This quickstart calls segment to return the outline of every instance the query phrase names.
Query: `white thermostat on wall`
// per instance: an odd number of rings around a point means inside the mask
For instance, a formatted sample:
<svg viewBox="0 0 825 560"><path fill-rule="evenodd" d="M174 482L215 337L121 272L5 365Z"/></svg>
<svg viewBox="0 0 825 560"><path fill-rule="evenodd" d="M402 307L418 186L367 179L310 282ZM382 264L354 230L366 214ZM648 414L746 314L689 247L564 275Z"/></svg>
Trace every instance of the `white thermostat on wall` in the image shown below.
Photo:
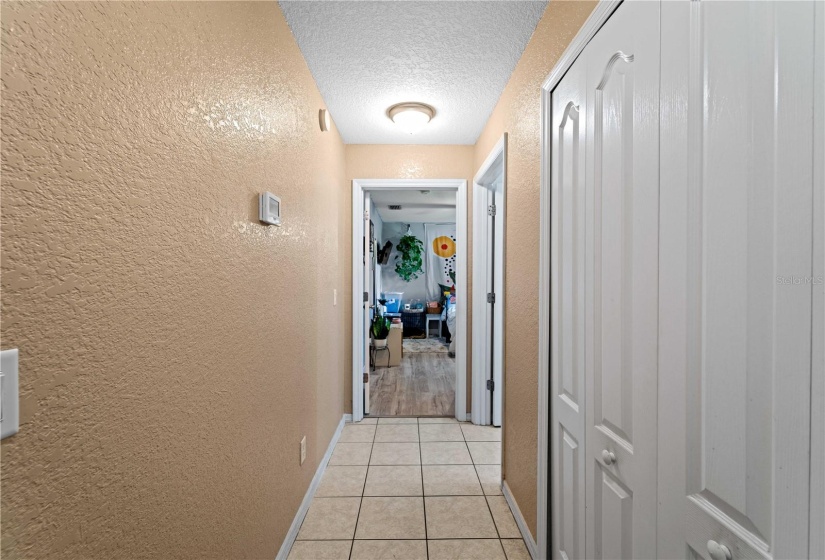
<svg viewBox="0 0 825 560"><path fill-rule="evenodd" d="M259 195L259 220L265 223L280 226L281 224L281 201L279 197L267 192L266 192Z"/></svg>

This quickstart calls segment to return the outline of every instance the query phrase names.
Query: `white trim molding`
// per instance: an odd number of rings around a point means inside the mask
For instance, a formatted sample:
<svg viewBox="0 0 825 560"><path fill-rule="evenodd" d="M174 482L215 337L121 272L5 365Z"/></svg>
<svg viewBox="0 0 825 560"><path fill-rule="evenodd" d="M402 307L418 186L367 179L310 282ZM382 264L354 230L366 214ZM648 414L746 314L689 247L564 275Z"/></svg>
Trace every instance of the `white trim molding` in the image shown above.
<svg viewBox="0 0 825 560"><path fill-rule="evenodd" d="M537 545L517 504L506 481L502 481L502 493L511 511L532 559L536 560L546 557L538 555Z"/></svg>
<svg viewBox="0 0 825 560"><path fill-rule="evenodd" d="M811 430L810 511L809 558L825 558L825 497L825 347L825 295L821 289L814 292L812 325L813 337L812 354L811 411ZM816 44L815 48L814 117L814 154L822 154L825 149L825 5L817 1L815 11L815 28ZM814 196L814 259L813 276L822 277L825 273L825 163L821 157L815 157L813 185L817 185Z"/></svg>
<svg viewBox="0 0 825 560"><path fill-rule="evenodd" d="M549 525L551 521L550 502L549 497L551 458L549 422L550 418L550 392L551 320L550 300L551 226L551 163L550 159L551 141L552 106L551 99L552 92L593 37L620 5L622 0L600 0L543 83L541 95L541 117L540 226L539 283L538 393L537 520L537 546L535 558L551 558Z"/></svg>
<svg viewBox="0 0 825 560"><path fill-rule="evenodd" d="M456 372L455 395L455 418L462 422L467 419L466 402L467 347L467 308L469 301L466 288L468 284L467 257L468 225L467 196L467 179L353 179L352 184L352 326L353 330L352 383L352 420L357 422L363 419L364 402L363 397L363 340L359 334L363 332L362 319L363 292L362 283L362 257L358 249L362 246L364 217L363 212L365 191L383 191L405 189L442 190L456 190L456 229L457 233L456 266L457 303L456 312Z"/></svg>
<svg viewBox="0 0 825 560"><path fill-rule="evenodd" d="M474 321L472 353L471 420L476 425L486 425L495 424L495 419L491 415L491 395L485 384L493 370L500 379L500 390L504 389L505 292L503 284L505 263L506 233L507 133L504 133L480 167L473 180L473 257L472 272L473 282L472 305ZM495 316L492 321L487 295L490 291L490 247L488 243L490 231L487 215L490 204L496 204L496 231L498 239L496 259L498 280L502 285L496 288ZM490 363L490 328L494 331L493 346L494 365ZM502 176L500 192L494 183Z"/></svg>
<svg viewBox="0 0 825 560"><path fill-rule="evenodd" d="M550 467L550 433L549 429L550 413L549 404L550 376L550 347L551 335L550 322L551 318L550 307L550 257L551 203L549 150L551 140L552 106L549 92L543 89L541 103L541 116L540 213L539 294L538 371L538 423L537 466L537 549L541 558L549 558L550 545L549 541L550 503L549 495Z"/></svg>
<svg viewBox="0 0 825 560"><path fill-rule="evenodd" d="M590 41L618 7L623 0L600 0L580 29L577 34L565 50L542 85L542 91L551 92L563 77Z"/></svg>
<svg viewBox="0 0 825 560"><path fill-rule="evenodd" d="M344 425L351 420L350 415L345 414L342 418L334 434L310 484L279 551L275 560L286 560L297 537L301 526L317 490L335 447L341 435Z"/></svg>

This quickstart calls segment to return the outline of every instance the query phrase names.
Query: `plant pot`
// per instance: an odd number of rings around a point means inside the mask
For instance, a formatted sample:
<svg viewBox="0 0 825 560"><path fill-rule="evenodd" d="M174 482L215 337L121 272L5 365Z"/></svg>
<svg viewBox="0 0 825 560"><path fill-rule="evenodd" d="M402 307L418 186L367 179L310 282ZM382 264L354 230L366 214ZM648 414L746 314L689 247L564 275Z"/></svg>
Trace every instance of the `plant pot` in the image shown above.
<svg viewBox="0 0 825 560"><path fill-rule="evenodd" d="M379 348L385 348L387 345L387 339L373 339L373 344L374 348L378 349Z"/></svg>

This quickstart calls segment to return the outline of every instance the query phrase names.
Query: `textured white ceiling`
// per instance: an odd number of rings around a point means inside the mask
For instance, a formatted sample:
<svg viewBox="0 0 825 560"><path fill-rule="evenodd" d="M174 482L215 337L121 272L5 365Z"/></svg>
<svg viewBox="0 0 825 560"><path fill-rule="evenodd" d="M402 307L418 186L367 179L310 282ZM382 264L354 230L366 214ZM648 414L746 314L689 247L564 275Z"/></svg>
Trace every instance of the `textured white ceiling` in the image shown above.
<svg viewBox="0 0 825 560"><path fill-rule="evenodd" d="M416 223L421 222L440 223L450 223L456 221L456 191L432 190L428 194L423 194L418 190L394 190L390 191L371 191L371 196L379 215L384 222L395 222ZM388 205L402 205L402 210L390 210Z"/></svg>
<svg viewBox="0 0 825 560"><path fill-rule="evenodd" d="M495 1L284 1L280 4L334 121L346 144L474 144L479 136L545 8L546 1L499 0ZM424 130L413 135L403 133L386 117L386 110L394 103L417 100L435 106L437 115Z"/></svg>

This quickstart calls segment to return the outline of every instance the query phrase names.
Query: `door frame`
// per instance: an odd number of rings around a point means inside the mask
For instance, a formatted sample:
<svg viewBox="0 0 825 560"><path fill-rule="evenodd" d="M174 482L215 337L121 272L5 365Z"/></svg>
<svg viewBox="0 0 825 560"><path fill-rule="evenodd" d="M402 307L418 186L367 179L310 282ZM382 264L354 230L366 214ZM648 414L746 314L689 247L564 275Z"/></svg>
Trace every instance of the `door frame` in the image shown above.
<svg viewBox="0 0 825 560"><path fill-rule="evenodd" d="M472 424L489 425L493 423L490 392L486 388L488 373L492 371L493 379L499 379L499 391L504 391L504 347L505 331L504 327L505 293L503 281L496 291L495 314L491 316L487 295L491 290L489 274L490 247L486 242L490 234L489 222L487 216L491 193L490 186L500 174L502 178L502 188L496 211L496 232L503 234L494 240L495 246L496 276L503 280L505 276L507 152L507 133L504 133L480 167L473 180L473 256L472 273L473 283L472 304L474 323L472 352L471 417ZM493 364L490 363L490 328L495 335L492 342ZM503 409L503 393L499 392L498 397Z"/></svg>
<svg viewBox="0 0 825 560"><path fill-rule="evenodd" d="M550 407L551 343L551 277L550 273L551 259L551 208L552 168L550 156L552 148L552 92L593 37L616 10L623 0L599 0L599 2L554 66L541 87L540 190L539 288L538 379L537 510L537 553L533 558L549 558L552 519L550 493L551 467L550 423L551 415Z"/></svg>
<svg viewBox="0 0 825 560"><path fill-rule="evenodd" d="M821 289L814 292L812 311L812 322L813 342L812 349L811 430L810 513L809 522L811 528L825 526L825 442L825 364L825 295ZM821 154L825 149L825 69L825 6L818 2L815 6L816 59L814 88L815 96L814 104L815 130L813 154ZM825 186L825 163L822 158L815 158L814 173L814 185L820 185L815 191L814 216L815 235L813 276L825 277ZM825 535L820 531L811 530L809 537L809 558L825 557ZM821 235L816 235L817 228Z"/></svg>
<svg viewBox="0 0 825 560"><path fill-rule="evenodd" d="M353 331L352 358L352 418L355 423L363 419L363 346L366 333L362 332L362 321L364 282L361 250L364 233L364 191L378 191L420 189L427 190L456 190L456 229L458 238L456 244L456 284L465 288L457 291L456 324L456 343L455 418L460 421L467 421L466 402L467 358L467 306L470 300L467 293L468 278L467 267L468 216L467 207L467 181L463 179L352 179L352 186L352 327Z"/></svg>

